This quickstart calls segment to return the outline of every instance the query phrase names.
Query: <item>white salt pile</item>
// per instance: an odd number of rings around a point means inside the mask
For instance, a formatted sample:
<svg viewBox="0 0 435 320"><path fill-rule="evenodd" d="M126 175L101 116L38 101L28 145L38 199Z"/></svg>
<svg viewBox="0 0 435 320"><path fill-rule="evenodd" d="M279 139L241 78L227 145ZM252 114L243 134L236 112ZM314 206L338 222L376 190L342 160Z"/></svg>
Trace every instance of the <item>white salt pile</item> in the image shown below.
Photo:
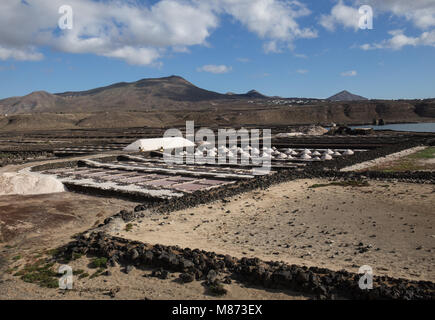
<svg viewBox="0 0 435 320"><path fill-rule="evenodd" d="M6 173L0 174L0 195L30 195L45 194L56 193L65 191L64 185L59 181L53 177L40 175L40 174L28 172L22 172L18 173Z"/></svg>

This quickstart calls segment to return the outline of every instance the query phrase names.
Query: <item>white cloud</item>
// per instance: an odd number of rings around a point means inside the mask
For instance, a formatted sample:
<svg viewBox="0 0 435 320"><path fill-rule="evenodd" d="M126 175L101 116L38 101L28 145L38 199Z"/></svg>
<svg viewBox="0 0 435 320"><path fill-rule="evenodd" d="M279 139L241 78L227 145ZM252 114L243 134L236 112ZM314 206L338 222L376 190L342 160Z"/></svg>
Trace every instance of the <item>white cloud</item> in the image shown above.
<svg viewBox="0 0 435 320"><path fill-rule="evenodd" d="M172 48L173 52L180 53L190 53L190 50L185 46L175 46L173 47Z"/></svg>
<svg viewBox="0 0 435 320"><path fill-rule="evenodd" d="M430 46L435 47L435 30L427 32L423 32L420 36L416 37L410 37L405 35L403 30L393 30L388 33L392 36L389 40L384 40L380 43L366 44L361 45L360 48L364 50L385 49L399 50L406 46Z"/></svg>
<svg viewBox="0 0 435 320"><path fill-rule="evenodd" d="M153 64L161 55L161 50L167 47L187 46L204 44L213 29L217 27L218 19L213 13L192 2L172 0L163 0L149 7L128 1L114 1L98 2L87 0L70 0L69 4L73 9L73 29L61 31L57 28L59 18L58 9L66 1L62 0L38 0L28 1L28 5L19 0L0 1L0 44L3 49L0 59L38 60L42 57L41 53L20 49L26 47L39 47L46 46L56 50L71 53L88 53L122 59L132 64Z"/></svg>
<svg viewBox="0 0 435 320"><path fill-rule="evenodd" d="M134 65L148 65L153 63L156 59L160 57L159 51L152 48L141 48L127 47L127 46L109 52L103 55L105 56L124 59L127 63Z"/></svg>
<svg viewBox="0 0 435 320"><path fill-rule="evenodd" d="M346 77L353 77L357 76L357 71L353 70L349 70L351 71L342 72L341 75L341 76Z"/></svg>
<svg viewBox="0 0 435 320"><path fill-rule="evenodd" d="M362 50L387 49L398 50L406 46L434 46L435 24L435 0L420 0L416 1L406 0L350 0L346 2L343 0L339 0L337 4L332 9L330 15L323 15L320 20L320 24L327 29L331 31L335 30L337 26L342 26L346 28L352 28L356 30L358 27L359 16L358 9L360 5L370 5L373 9L375 15L385 14L389 14L394 17L405 19L424 31L420 36L414 37L406 36L404 30L394 30L389 32L391 38L380 42L371 44L367 43L359 46Z"/></svg>
<svg viewBox="0 0 435 320"><path fill-rule="evenodd" d="M275 42L273 46L277 47L279 42L287 46L294 40L298 38L313 38L317 37L317 32L310 28L303 28L297 23L297 19L311 14L310 10L302 3L298 1L268 0L215 0L214 2L219 4L222 10L234 17L239 21L249 30L257 34L260 38ZM272 44L268 44L266 47L272 46Z"/></svg>
<svg viewBox="0 0 435 320"><path fill-rule="evenodd" d="M231 67L224 65L205 65L197 69L197 71L200 72L206 72L216 74L221 74L228 73L232 71L232 67Z"/></svg>
<svg viewBox="0 0 435 320"><path fill-rule="evenodd" d="M307 74L309 71L305 69L298 69L296 72L300 74Z"/></svg>
<svg viewBox="0 0 435 320"><path fill-rule="evenodd" d="M224 14L229 14L251 32L268 42L275 42L277 50L279 46L290 46L295 39L317 37L317 31L299 26L297 19L309 15L310 11L305 5L297 1L278 0L160 0L151 5L134 0L128 1L111 0L103 1L81 0L69 0L68 4L73 8L74 18L73 29L60 31L58 27L59 7L65 4L65 0L8 0L0 2L0 44L1 52L0 59L39 60L43 58L42 53L38 52L38 48L44 47L68 53L91 54L122 59L129 63L145 65L153 64L164 55L166 49L171 48L173 52L188 52L188 47L196 45L207 45L207 40L211 34L219 25L219 17Z"/></svg>
<svg viewBox="0 0 435 320"><path fill-rule="evenodd" d="M237 58L237 61L243 63L248 63L252 61L248 58Z"/></svg>
<svg viewBox="0 0 435 320"><path fill-rule="evenodd" d="M263 44L263 49L265 53L281 53L282 51L277 42L278 41L270 41Z"/></svg>
<svg viewBox="0 0 435 320"><path fill-rule="evenodd" d="M411 21L416 27L427 30L428 29L435 26L435 0L350 0L346 2L343 0L339 0L337 4L332 9L330 15L323 15L320 20L320 24L327 29L331 31L335 30L336 26L340 25L346 28L358 28L358 24L360 16L358 10L361 5L370 5L373 9L375 15L385 13Z"/></svg>
<svg viewBox="0 0 435 320"><path fill-rule="evenodd" d="M435 26L435 0L357 0L353 1L358 5L362 5L364 4L371 5L375 11L391 13L396 16L405 18L413 23L417 27L423 29L427 29Z"/></svg>
<svg viewBox="0 0 435 320"><path fill-rule="evenodd" d="M40 53L36 52L34 48L18 49L20 48L10 48L4 47L0 45L0 60L7 60L11 59L21 61L38 61L43 59L43 55Z"/></svg>
<svg viewBox="0 0 435 320"><path fill-rule="evenodd" d="M322 15L320 19L320 24L325 28L330 31L334 31L337 25L341 25L347 28L351 28L355 30L359 29L359 25L360 15L358 9L347 5L341 0L331 9L331 14L327 15Z"/></svg>

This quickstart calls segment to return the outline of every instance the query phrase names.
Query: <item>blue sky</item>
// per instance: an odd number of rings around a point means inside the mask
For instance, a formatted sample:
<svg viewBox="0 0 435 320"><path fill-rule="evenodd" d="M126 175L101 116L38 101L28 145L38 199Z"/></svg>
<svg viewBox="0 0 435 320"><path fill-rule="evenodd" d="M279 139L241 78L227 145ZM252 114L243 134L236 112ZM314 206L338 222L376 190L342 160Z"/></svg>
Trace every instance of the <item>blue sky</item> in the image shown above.
<svg viewBox="0 0 435 320"><path fill-rule="evenodd" d="M267 95L325 98L345 89L365 97L390 99L435 97L435 1L421 0L420 4L402 0L332 1L301 0L296 3L282 0L209 0L209 7L194 0L173 0L124 2L120 11L112 1L70 0L73 13L73 30L59 30L56 0L28 0L26 5L19 0L8 0L10 6L0 3L0 61L0 99L42 90L54 93L73 90L84 90L123 81L129 82L144 78L180 75L200 87L224 93L230 91L240 93L255 89ZM375 14L372 30L360 30L357 25L360 5L369 3ZM49 12L48 14L23 27L23 16ZM96 6L106 6L107 12L102 15ZM82 39L94 39L96 44L87 43ZM134 23L129 24L129 17L138 17ZM181 11L174 3L185 5Z"/></svg>

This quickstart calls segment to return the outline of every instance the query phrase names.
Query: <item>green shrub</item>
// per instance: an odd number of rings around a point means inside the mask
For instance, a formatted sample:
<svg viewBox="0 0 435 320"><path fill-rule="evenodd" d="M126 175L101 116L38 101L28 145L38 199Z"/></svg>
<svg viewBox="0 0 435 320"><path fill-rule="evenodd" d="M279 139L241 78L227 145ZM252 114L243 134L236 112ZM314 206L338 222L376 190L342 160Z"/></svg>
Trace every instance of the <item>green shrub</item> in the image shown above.
<svg viewBox="0 0 435 320"><path fill-rule="evenodd" d="M41 259L32 264L25 265L23 269L16 273L15 276L20 276L22 280L29 283L33 283L38 284L42 287L51 288L58 288L58 274L52 270L54 263L48 263Z"/></svg>
<svg viewBox="0 0 435 320"><path fill-rule="evenodd" d="M209 289L212 295L213 294L215 296L222 296L226 294L227 294L227 290L224 288L223 284L219 283L214 283L209 285Z"/></svg>
<svg viewBox="0 0 435 320"><path fill-rule="evenodd" d="M107 262L108 262L107 258L103 257L99 258L94 258L91 262L91 267L94 268L107 268Z"/></svg>
<svg viewBox="0 0 435 320"><path fill-rule="evenodd" d="M72 260L76 260L80 259L83 255L80 253L76 253L75 251L72 255Z"/></svg>

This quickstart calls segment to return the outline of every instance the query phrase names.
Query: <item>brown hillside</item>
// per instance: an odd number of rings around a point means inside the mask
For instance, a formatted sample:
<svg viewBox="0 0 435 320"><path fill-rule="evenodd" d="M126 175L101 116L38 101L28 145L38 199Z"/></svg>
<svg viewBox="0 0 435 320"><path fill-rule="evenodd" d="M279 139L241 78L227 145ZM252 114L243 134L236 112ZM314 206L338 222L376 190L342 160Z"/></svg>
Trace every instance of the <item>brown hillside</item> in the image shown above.
<svg viewBox="0 0 435 320"><path fill-rule="evenodd" d="M87 91L52 94L45 92L35 92L23 97L16 97L0 100L0 130L6 131L97 128L146 127L167 127L183 125L187 120L195 120L197 124L207 126L278 125L309 124L315 123L326 124L334 123L349 124L362 124L371 123L375 119L382 119L388 122L432 121L435 117L435 100L404 100L398 101L378 100L356 101L322 102L310 98L310 104L301 106L277 105L269 102L274 99L266 97L255 91L240 95L238 94L226 95L201 89L180 77L173 76L158 79L145 79L131 83L120 83Z"/></svg>

